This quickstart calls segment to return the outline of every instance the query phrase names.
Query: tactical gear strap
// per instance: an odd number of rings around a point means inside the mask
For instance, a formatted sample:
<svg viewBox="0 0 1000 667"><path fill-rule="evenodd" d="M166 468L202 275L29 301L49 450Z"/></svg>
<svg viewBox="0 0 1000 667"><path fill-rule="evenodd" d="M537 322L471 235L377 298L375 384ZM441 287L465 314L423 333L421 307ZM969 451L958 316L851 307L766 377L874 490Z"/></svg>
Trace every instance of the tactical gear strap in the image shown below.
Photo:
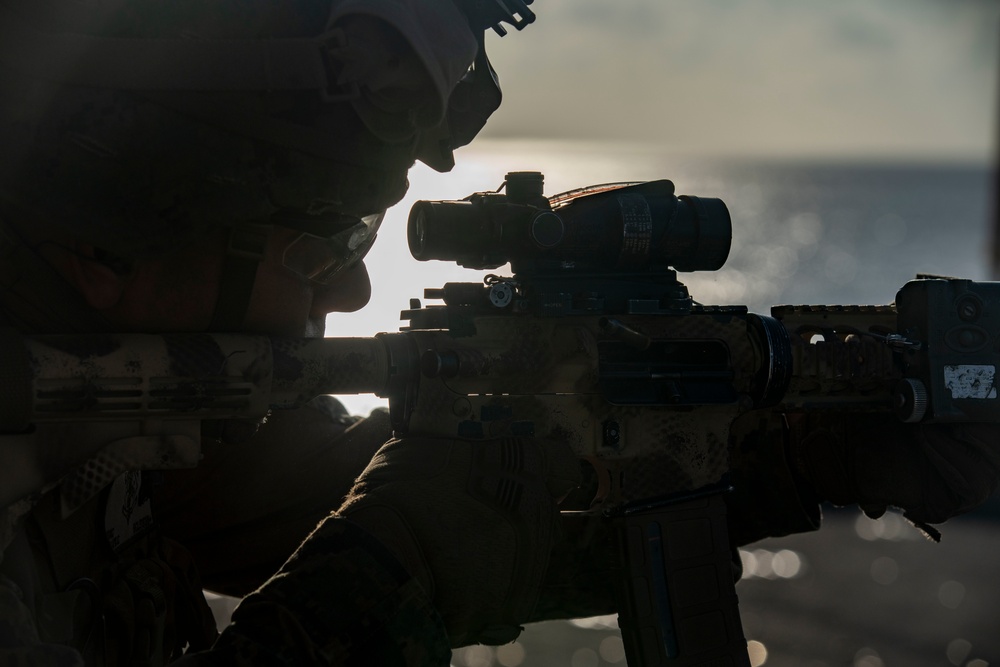
<svg viewBox="0 0 1000 667"><path fill-rule="evenodd" d="M231 227L228 253L223 270L214 312L209 331L218 332L235 332L240 330L249 306L259 264L263 259L271 226L258 224L242 224Z"/></svg>

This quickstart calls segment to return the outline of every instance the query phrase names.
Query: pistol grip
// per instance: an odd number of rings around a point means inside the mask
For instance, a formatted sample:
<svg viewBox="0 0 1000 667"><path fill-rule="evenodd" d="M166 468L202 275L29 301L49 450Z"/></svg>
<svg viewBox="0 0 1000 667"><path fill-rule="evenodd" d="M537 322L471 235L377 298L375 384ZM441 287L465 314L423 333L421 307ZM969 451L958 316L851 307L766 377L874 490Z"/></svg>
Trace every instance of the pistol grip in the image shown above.
<svg viewBox="0 0 1000 667"><path fill-rule="evenodd" d="M629 667L751 667L739 614L731 554L728 541L725 504L720 493L709 495L615 518L623 574L619 579L620 623Z"/></svg>

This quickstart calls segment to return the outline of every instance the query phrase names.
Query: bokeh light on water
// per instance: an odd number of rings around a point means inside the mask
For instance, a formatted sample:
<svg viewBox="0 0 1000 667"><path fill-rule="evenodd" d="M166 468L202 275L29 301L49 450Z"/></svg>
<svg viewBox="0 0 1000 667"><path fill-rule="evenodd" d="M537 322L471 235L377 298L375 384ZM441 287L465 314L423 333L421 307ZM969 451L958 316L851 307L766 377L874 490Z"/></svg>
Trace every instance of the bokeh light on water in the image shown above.
<svg viewBox="0 0 1000 667"><path fill-rule="evenodd" d="M870 575L875 582L887 586L896 582L899 575L899 566L895 559L887 556L880 556L872 562L870 570Z"/></svg>
<svg viewBox="0 0 1000 667"><path fill-rule="evenodd" d="M452 663L453 667L492 667L495 663L495 651L494 647L482 645L474 645L453 650Z"/></svg>
<svg viewBox="0 0 1000 667"><path fill-rule="evenodd" d="M962 583L953 580L949 580L942 583L938 590L938 599L943 607L950 609L957 609L962 603L965 598L966 592L966 588Z"/></svg>
<svg viewBox="0 0 1000 667"><path fill-rule="evenodd" d="M596 651L590 648L585 647L574 650L570 658L570 667L598 667L601 661Z"/></svg>
<svg viewBox="0 0 1000 667"><path fill-rule="evenodd" d="M759 667L765 664L767 660L767 650L765 646L762 642L754 640L748 640L747 646L751 667Z"/></svg>
<svg viewBox="0 0 1000 667"><path fill-rule="evenodd" d="M517 641L496 648L496 654L497 662L503 667L519 667L524 661L526 654L524 647Z"/></svg>
<svg viewBox="0 0 1000 667"><path fill-rule="evenodd" d="M866 647L859 650L854 657L853 667L885 667L885 664L876 650Z"/></svg>
<svg viewBox="0 0 1000 667"><path fill-rule="evenodd" d="M623 641L620 636L610 635L601 640L598 651L602 659L609 664L619 664L624 662L625 658L625 650Z"/></svg>
<svg viewBox="0 0 1000 667"><path fill-rule="evenodd" d="M860 513L854 523L854 529L857 536L866 541L886 540L893 541L918 541L926 539L922 532L903 518L899 513L889 512L877 519L872 519Z"/></svg>
<svg viewBox="0 0 1000 667"><path fill-rule="evenodd" d="M739 555L742 562L744 579L758 578L769 579L793 579L802 575L806 566L802 555L793 550L785 549L775 551L759 548L757 549L739 549Z"/></svg>
<svg viewBox="0 0 1000 667"><path fill-rule="evenodd" d="M970 653L972 646L970 642L962 638L957 638L949 642L946 651L946 655L950 664L955 665L962 665L965 659Z"/></svg>

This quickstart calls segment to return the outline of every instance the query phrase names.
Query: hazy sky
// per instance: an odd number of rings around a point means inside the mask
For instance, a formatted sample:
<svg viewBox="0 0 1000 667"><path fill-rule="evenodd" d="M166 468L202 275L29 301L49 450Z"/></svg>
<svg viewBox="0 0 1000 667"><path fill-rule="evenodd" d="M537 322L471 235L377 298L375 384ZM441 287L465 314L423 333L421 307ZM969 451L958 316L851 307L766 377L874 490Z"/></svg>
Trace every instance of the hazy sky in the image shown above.
<svg viewBox="0 0 1000 667"><path fill-rule="evenodd" d="M665 145L679 151L743 154L988 158L995 146L1000 30L1000 1L991 0L536 0L532 6L539 19L523 32L489 40L488 49L501 78L506 98L483 135L613 139Z"/></svg>

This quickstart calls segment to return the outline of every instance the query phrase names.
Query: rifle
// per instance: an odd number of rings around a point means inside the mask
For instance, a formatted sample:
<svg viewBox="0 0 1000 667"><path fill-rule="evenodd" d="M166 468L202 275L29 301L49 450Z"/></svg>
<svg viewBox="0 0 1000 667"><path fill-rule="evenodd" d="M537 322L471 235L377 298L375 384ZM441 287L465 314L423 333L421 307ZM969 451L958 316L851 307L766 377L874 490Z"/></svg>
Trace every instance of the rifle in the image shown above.
<svg viewBox="0 0 1000 667"><path fill-rule="evenodd" d="M569 442L589 471L582 499L565 511L599 517L613 526L619 559L618 606L629 665L749 665L734 585L724 503L734 426L797 411L879 412L906 422L999 421L996 369L1000 358L1000 283L924 278L903 285L891 306L776 306L769 315L752 314L743 306L699 305L677 279L677 271L718 270L728 257L733 227L722 200L675 195L670 180L598 186L546 198L537 171L507 174L505 191L476 193L461 201L421 201L410 212L407 238L416 260L448 260L473 269L495 269L510 262L511 277L488 275L483 283L451 283L424 293L444 304L424 306L412 299L401 331L367 338L287 339L225 334L22 336L2 331L0 372L7 395L0 405L0 431L16 434L35 424L91 422L137 447L170 439L197 444L201 420L261 419L272 409L296 408L319 394L373 393L387 400L396 433L472 439L514 436L557 438Z"/></svg>

